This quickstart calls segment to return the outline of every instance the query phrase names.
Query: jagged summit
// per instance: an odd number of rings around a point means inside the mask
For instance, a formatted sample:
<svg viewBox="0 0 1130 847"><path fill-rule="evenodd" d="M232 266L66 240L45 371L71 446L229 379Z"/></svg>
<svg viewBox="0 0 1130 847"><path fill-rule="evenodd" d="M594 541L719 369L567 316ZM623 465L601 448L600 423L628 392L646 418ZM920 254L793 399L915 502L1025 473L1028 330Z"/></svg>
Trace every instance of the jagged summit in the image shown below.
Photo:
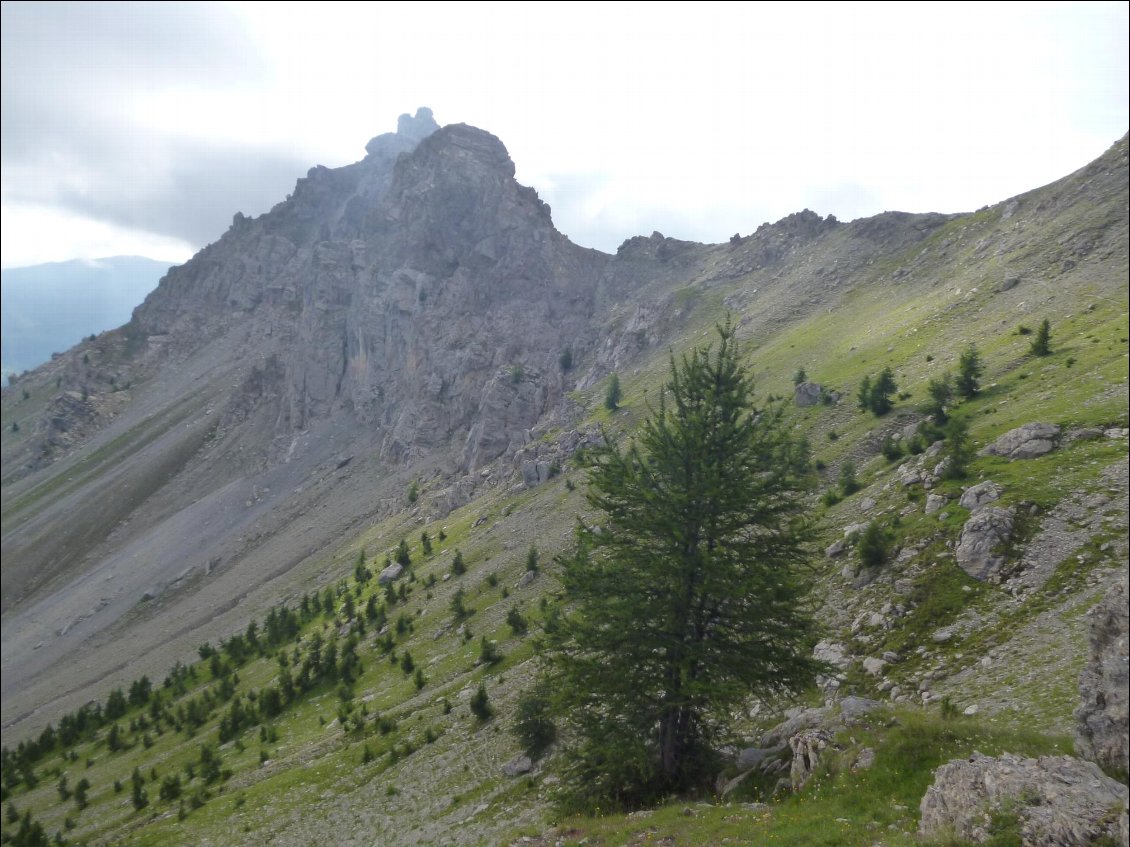
<svg viewBox="0 0 1130 847"><path fill-rule="evenodd" d="M440 128L434 119L432 110L427 107L419 107L414 116L406 113L399 116L396 133L386 133L376 136L366 144L365 149L368 155L375 156L384 153L398 153L411 148Z"/></svg>

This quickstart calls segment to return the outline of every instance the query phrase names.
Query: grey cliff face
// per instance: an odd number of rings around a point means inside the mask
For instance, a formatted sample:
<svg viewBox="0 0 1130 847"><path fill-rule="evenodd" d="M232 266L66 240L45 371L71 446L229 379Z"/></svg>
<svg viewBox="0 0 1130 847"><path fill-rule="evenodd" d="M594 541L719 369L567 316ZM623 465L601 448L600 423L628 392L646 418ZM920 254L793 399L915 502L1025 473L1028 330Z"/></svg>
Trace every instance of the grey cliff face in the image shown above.
<svg viewBox="0 0 1130 847"><path fill-rule="evenodd" d="M275 436L302 429L327 416L346 413L382 433L382 455L395 462L447 444L469 470L521 443L521 437L567 390L557 362L563 348L584 346L606 255L575 246L554 229L549 210L533 190L514 181L514 165L501 142L487 132L459 124L437 131L429 110L420 110L414 118L402 116L398 132L373 138L364 161L336 170L314 167L289 199L258 220L237 219L229 233L172 274L135 314L132 330L185 356L217 334L244 334L249 363L238 405L268 403Z"/></svg>
<svg viewBox="0 0 1130 847"><path fill-rule="evenodd" d="M1080 682L1081 702L1076 711L1076 749L1079 755L1097 763L1109 771L1125 775L1130 769L1130 689L1130 674L1128 670L1128 641L1130 637L1130 612L1127 605L1127 583L1125 578L1115 585L1090 614L1089 661L1082 674Z"/></svg>

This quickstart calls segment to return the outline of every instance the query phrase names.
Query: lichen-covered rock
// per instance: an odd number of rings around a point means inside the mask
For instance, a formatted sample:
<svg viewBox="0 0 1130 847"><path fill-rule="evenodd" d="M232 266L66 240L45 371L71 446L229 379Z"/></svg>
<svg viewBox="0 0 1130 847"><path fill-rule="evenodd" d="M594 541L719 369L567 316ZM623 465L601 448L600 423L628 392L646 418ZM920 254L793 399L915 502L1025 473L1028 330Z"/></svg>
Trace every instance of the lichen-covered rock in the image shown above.
<svg viewBox="0 0 1130 847"><path fill-rule="evenodd" d="M832 742L832 734L824 729L809 729L800 732L790 738L788 743L793 755L790 770L790 780L794 791L803 787L811 777L819 765L822 753Z"/></svg>
<svg viewBox="0 0 1130 847"><path fill-rule="evenodd" d="M1130 771L1128 702L1130 683L1130 671L1128 667L1128 626L1130 619L1127 603L1127 582L1125 578L1113 587L1106 596L1090 613L1089 630L1089 659L1080 679L1081 704L1076 711L1076 750L1079 755L1111 771L1125 775Z"/></svg>
<svg viewBox="0 0 1130 847"><path fill-rule="evenodd" d="M768 760L780 760L788 746L785 741L769 747L752 747L741 750L736 760L735 765L740 774L755 769L760 769Z"/></svg>
<svg viewBox="0 0 1130 847"><path fill-rule="evenodd" d="M810 382L802 382L797 384L794 390L794 403L799 407L808 407L817 405L821 400L823 389L821 385Z"/></svg>
<svg viewBox="0 0 1130 847"><path fill-rule="evenodd" d="M881 676L886 665L885 661L879 658L873 657L868 657L863 660L862 664L864 671L873 676Z"/></svg>
<svg viewBox="0 0 1130 847"><path fill-rule="evenodd" d="M1013 460L1034 458L1050 452L1058 446L1062 428L1056 425L1043 423L1029 423L1005 433L981 451L979 455L991 455L1002 456Z"/></svg>
<svg viewBox="0 0 1130 847"><path fill-rule="evenodd" d="M1026 759L1007 753L995 758L975 753L968 759L954 760L936 769L934 782L921 801L919 834L928 838L952 829L955 836L981 844L989 839L993 814L1015 814L1020 821L1021 843L1027 847L1093 845L1103 838L1126 845L1126 836L1121 824L1128 799L1128 788L1105 774L1093 763L1067 756Z"/></svg>
<svg viewBox="0 0 1130 847"><path fill-rule="evenodd" d="M872 699L855 696L847 696L840 701L840 714L842 719L849 724L853 723L882 705L880 702Z"/></svg>
<svg viewBox="0 0 1130 847"><path fill-rule="evenodd" d="M985 481L965 489L959 501L959 505L971 511L975 511L994 501L998 500L1003 490L1002 486L992 481Z"/></svg>
<svg viewBox="0 0 1130 847"><path fill-rule="evenodd" d="M793 715L783 722L764 733L761 739L760 746L764 748L771 748L788 741L791 737L804 730L823 726L830 720L831 712L827 707L804 709Z"/></svg>
<svg viewBox="0 0 1130 847"><path fill-rule="evenodd" d="M393 563L382 570L378 578L378 583L384 585L393 582L403 574L404 570L403 566L398 563Z"/></svg>
<svg viewBox="0 0 1130 847"><path fill-rule="evenodd" d="M513 777L528 773L533 769L533 763L530 757L524 754L521 754L505 764L502 768L503 775Z"/></svg>
<svg viewBox="0 0 1130 847"><path fill-rule="evenodd" d="M1005 558L998 552L1011 538L1014 526L1014 509L987 507L974 512L964 526L955 553L957 564L969 575L981 581L991 581L998 573Z"/></svg>

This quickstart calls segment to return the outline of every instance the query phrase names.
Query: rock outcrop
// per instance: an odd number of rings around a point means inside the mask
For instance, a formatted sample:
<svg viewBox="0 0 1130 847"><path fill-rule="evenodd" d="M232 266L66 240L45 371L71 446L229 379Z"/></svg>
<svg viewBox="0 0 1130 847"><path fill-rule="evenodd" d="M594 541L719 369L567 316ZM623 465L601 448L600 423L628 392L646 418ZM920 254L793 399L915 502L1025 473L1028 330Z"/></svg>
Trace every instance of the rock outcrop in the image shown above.
<svg viewBox="0 0 1130 847"><path fill-rule="evenodd" d="M796 385L794 389L794 403L799 407L807 407L814 406L821 402L824 390L823 386L819 384L805 381Z"/></svg>
<svg viewBox="0 0 1130 847"><path fill-rule="evenodd" d="M1013 509L987 507L975 512L964 525L955 553L956 562L967 574L981 581L993 581L998 575L1005 558L1000 553L1000 548L1010 540L1013 532L1015 513Z"/></svg>
<svg viewBox="0 0 1130 847"><path fill-rule="evenodd" d="M1108 771L1125 776L1130 770L1128 700L1130 696L1130 673L1128 669L1128 631L1130 619L1127 602L1127 583L1125 579L1113 587L1106 596L1090 613L1089 630L1089 659L1080 679L1081 703L1076 711L1076 752L1082 757L1098 764Z"/></svg>
<svg viewBox="0 0 1130 847"><path fill-rule="evenodd" d="M823 729L809 729L796 734L789 739L789 746L792 752L792 759L790 767L790 780L793 790L800 790L814 774L820 763L824 750L833 742L831 733Z"/></svg>
<svg viewBox="0 0 1130 847"><path fill-rule="evenodd" d="M1105 838L1116 844L1127 845L1126 821L1127 787L1106 775L1093 763L1066 756L1025 759L1007 753L995 758L975 753L967 760L955 760L937 769L934 783L927 791L920 805L921 815L919 833L926 838L951 830L957 837L982 844L992 835L993 815L1015 815L1019 820L1022 844L1028 847L1092 845Z"/></svg>
<svg viewBox="0 0 1130 847"><path fill-rule="evenodd" d="M971 511L975 511L999 499L1003 489L1000 485L992 481L985 481L969 487L964 490L959 500L959 505Z"/></svg>
<svg viewBox="0 0 1130 847"><path fill-rule="evenodd" d="M1005 433L980 451L980 455L988 455L1001 456L1013 460L1034 458L1050 452L1058 446L1062 429L1056 425L1044 423L1029 423Z"/></svg>

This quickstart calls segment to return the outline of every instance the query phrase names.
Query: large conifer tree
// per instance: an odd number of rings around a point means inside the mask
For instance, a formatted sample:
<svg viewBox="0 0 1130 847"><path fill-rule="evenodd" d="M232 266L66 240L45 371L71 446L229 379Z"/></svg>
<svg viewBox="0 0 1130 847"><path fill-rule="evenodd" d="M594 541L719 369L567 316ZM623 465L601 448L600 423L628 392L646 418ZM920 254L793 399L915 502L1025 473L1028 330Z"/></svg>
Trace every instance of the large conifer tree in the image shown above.
<svg viewBox="0 0 1130 847"><path fill-rule="evenodd" d="M807 557L803 497L809 482L807 449L782 422L781 408L755 408L752 382L740 365L734 329L720 326L718 342L671 363L670 383L633 444L622 449L612 441L586 455L590 478L589 503L600 512L597 527L579 526L576 552L561 561L568 613L547 637L546 683L555 696L555 711L564 720L572 800L577 806L632 805L705 783L711 773L712 743L735 707L753 696L795 691L809 685L819 665L810 658L813 626L803 602L804 585L797 569Z"/></svg>

